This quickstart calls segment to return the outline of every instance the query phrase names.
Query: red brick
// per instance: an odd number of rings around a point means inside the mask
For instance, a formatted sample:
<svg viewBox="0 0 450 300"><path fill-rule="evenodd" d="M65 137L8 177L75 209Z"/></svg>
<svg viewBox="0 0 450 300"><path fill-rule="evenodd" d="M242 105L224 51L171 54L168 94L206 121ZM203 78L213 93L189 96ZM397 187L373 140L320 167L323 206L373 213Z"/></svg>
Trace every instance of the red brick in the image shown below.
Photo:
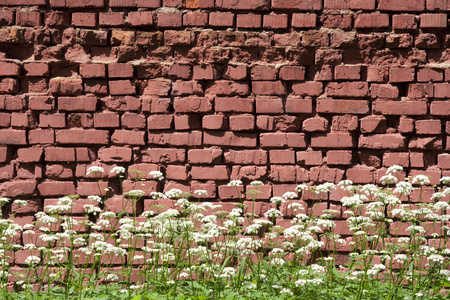
<svg viewBox="0 0 450 300"><path fill-rule="evenodd" d="M94 116L94 127L101 128L118 128L120 125L119 114L118 114L111 112L106 112L102 113L95 113Z"/></svg>
<svg viewBox="0 0 450 300"><path fill-rule="evenodd" d="M83 83L81 79L71 78L57 77L59 78L51 78L49 82L49 92L54 94L65 95L78 95L82 93L83 89L82 83Z"/></svg>
<svg viewBox="0 0 450 300"><path fill-rule="evenodd" d="M132 95L136 93L136 91L135 87L131 82L130 80L117 80L113 81L109 81L109 90L111 95Z"/></svg>
<svg viewBox="0 0 450 300"><path fill-rule="evenodd" d="M190 11L183 14L183 26L205 27L207 26L208 22L208 13L204 12L196 11Z"/></svg>
<svg viewBox="0 0 450 300"><path fill-rule="evenodd" d="M329 150L331 151L327 151L326 157L327 165L351 165L352 161L352 151L347 151L341 150L343 151L335 150Z"/></svg>
<svg viewBox="0 0 450 300"><path fill-rule="evenodd" d="M10 127L11 125L11 114L9 113L0 113L0 127Z"/></svg>
<svg viewBox="0 0 450 300"><path fill-rule="evenodd" d="M378 9L382 11L424 11L425 9L425 0L408 1L406 0L380 0L378 5Z"/></svg>
<svg viewBox="0 0 450 300"><path fill-rule="evenodd" d="M97 14L95 13L72 13L72 24L73 26L82 27L96 27L97 25Z"/></svg>
<svg viewBox="0 0 450 300"><path fill-rule="evenodd" d="M449 114L450 112L450 101L434 101L431 103L430 110L431 115L445 116Z"/></svg>
<svg viewBox="0 0 450 300"><path fill-rule="evenodd" d="M399 30L414 30L418 28L415 18L415 16L413 15L401 14L403 15L393 15L393 28Z"/></svg>
<svg viewBox="0 0 450 300"><path fill-rule="evenodd" d="M256 113L263 114L269 114L271 113L276 114L283 113L284 111L283 104L283 100L280 98L265 98L259 97L255 99Z"/></svg>
<svg viewBox="0 0 450 300"><path fill-rule="evenodd" d="M148 143L151 144L163 145L182 146L180 145L187 146L198 146L202 144L202 132L198 131L193 131L189 132L185 132L165 133L148 133Z"/></svg>
<svg viewBox="0 0 450 300"><path fill-rule="evenodd" d="M270 173L269 177L275 182L304 182L309 181L309 174L307 170L299 166L285 165L271 165L270 169Z"/></svg>
<svg viewBox="0 0 450 300"><path fill-rule="evenodd" d="M359 148L378 149L401 149L405 148L406 144L406 138L399 134L375 134L377 135L364 136L360 136L358 146Z"/></svg>
<svg viewBox="0 0 450 300"><path fill-rule="evenodd" d="M113 144L120 144L139 145L145 145L144 136L145 138L145 132L143 131L120 130L119 130L115 130L113 134L112 135L111 140Z"/></svg>
<svg viewBox="0 0 450 300"><path fill-rule="evenodd" d="M42 17L40 12L36 11L17 11L16 14L16 24L20 26L36 27L41 25L42 21Z"/></svg>
<svg viewBox="0 0 450 300"><path fill-rule="evenodd" d="M374 170L371 168L367 167L360 165L362 166L356 166L346 171L346 178L350 180L357 184L362 184L373 183L374 181Z"/></svg>
<svg viewBox="0 0 450 300"><path fill-rule="evenodd" d="M419 168L423 168L424 166L424 160L423 153L410 153L410 161L411 167Z"/></svg>
<svg viewBox="0 0 450 300"><path fill-rule="evenodd" d="M122 115L121 120L122 127L127 129L132 128L145 128L146 126L146 119L144 115L132 113L124 113L126 114Z"/></svg>
<svg viewBox="0 0 450 300"><path fill-rule="evenodd" d="M152 115L148 117L147 122L147 128L151 130L153 129L158 130L167 129L171 129L173 124L173 115Z"/></svg>
<svg viewBox="0 0 450 300"><path fill-rule="evenodd" d="M184 130L197 129L201 128L201 117L198 115L175 115L174 118L174 122L175 130Z"/></svg>
<svg viewBox="0 0 450 300"><path fill-rule="evenodd" d="M322 155L322 151L315 151L310 150L306 151L297 151L296 156L296 163L302 165L310 166L317 165L322 165L323 161Z"/></svg>
<svg viewBox="0 0 450 300"><path fill-rule="evenodd" d="M59 97L58 100L58 109L62 111L96 111L97 101L97 97L85 96L80 96L78 97Z"/></svg>
<svg viewBox="0 0 450 300"><path fill-rule="evenodd" d="M437 98L446 98L450 96L450 84L446 83L435 83L434 86L434 97Z"/></svg>
<svg viewBox="0 0 450 300"><path fill-rule="evenodd" d="M370 115L372 116L368 116L361 119L360 122L361 133L383 133L386 131L387 127L386 119L384 116Z"/></svg>
<svg viewBox="0 0 450 300"><path fill-rule="evenodd" d="M334 28L338 29L347 30L351 29L352 25L352 16L347 14L338 15L330 14L322 14L321 17L322 27L327 28Z"/></svg>
<svg viewBox="0 0 450 300"><path fill-rule="evenodd" d="M35 116L29 113L23 113L13 112L11 115L11 125L12 127L23 128L32 128L36 126L37 121L35 118Z"/></svg>
<svg viewBox="0 0 450 300"><path fill-rule="evenodd" d="M333 48L351 48L356 46L358 41L357 37L356 32L334 32L330 34L330 46ZM335 50L335 51L326 52L322 52L321 59L323 61L326 59L327 62L332 63L336 65L336 62L342 61L342 56L341 52ZM323 56L328 55L328 58Z"/></svg>
<svg viewBox="0 0 450 300"><path fill-rule="evenodd" d="M249 114L241 114L243 115L230 116L229 119L229 124L230 130L235 131L245 131L254 130L255 126L255 118L253 115Z"/></svg>
<svg viewBox="0 0 450 300"><path fill-rule="evenodd" d="M212 110L212 99L210 98L191 96L192 97L178 98L180 97L175 98L174 103L174 108L175 112L180 113L194 113L198 112L203 113L211 112Z"/></svg>
<svg viewBox="0 0 450 300"><path fill-rule="evenodd" d="M249 87L248 83L244 83L231 81L227 81L223 80L224 81L215 81L207 85L207 87L205 93L207 94L221 96L244 96L249 94Z"/></svg>
<svg viewBox="0 0 450 300"><path fill-rule="evenodd" d="M441 121L439 120L416 120L415 125L416 130L416 134L441 134Z"/></svg>
<svg viewBox="0 0 450 300"><path fill-rule="evenodd" d="M373 102L372 107L374 113L378 113L392 115L423 115L427 114L427 103L422 101L392 101L378 100Z"/></svg>
<svg viewBox="0 0 450 300"><path fill-rule="evenodd" d="M447 14L441 13L439 14L421 14L420 17L420 27L423 28L447 28Z"/></svg>
<svg viewBox="0 0 450 300"><path fill-rule="evenodd" d="M437 164L439 168L444 169L450 169L450 155L447 153L443 154L439 154L437 158L438 164Z"/></svg>
<svg viewBox="0 0 450 300"><path fill-rule="evenodd" d="M105 130L96 130L92 129L88 130L78 129L71 129L67 130L56 130L56 142L60 144L72 144L76 143L81 144L109 144L109 132Z"/></svg>
<svg viewBox="0 0 450 300"><path fill-rule="evenodd" d="M124 13L122 12L110 12L104 13L100 12L99 15L99 25L102 26L119 26L123 25L124 17Z"/></svg>
<svg viewBox="0 0 450 300"><path fill-rule="evenodd" d="M252 81L252 90L254 94L259 95L284 95L288 92L286 92L286 88L281 81Z"/></svg>
<svg viewBox="0 0 450 300"><path fill-rule="evenodd" d="M180 12L170 12L166 13L158 13L156 14L157 24L158 27L164 27L169 28L182 27L182 13Z"/></svg>
<svg viewBox="0 0 450 300"><path fill-rule="evenodd" d="M149 148L151 149L141 151L142 157L142 162L157 163L182 163L186 161L185 154L185 149L159 148Z"/></svg>
<svg viewBox="0 0 450 300"><path fill-rule="evenodd" d="M171 87L171 82L170 80L162 79L150 79L152 80L148 80L147 85L145 88L143 93L146 94L162 96L167 96Z"/></svg>
<svg viewBox="0 0 450 300"><path fill-rule="evenodd" d="M320 113L346 114L367 114L369 111L369 102L364 100L340 100L332 99L317 99L317 111Z"/></svg>
<svg viewBox="0 0 450 300"><path fill-rule="evenodd" d="M4 162L9 161L10 154L11 154L8 148L9 147L4 146L0 146L0 162Z"/></svg>
<svg viewBox="0 0 450 300"><path fill-rule="evenodd" d="M55 109L54 108L54 98L50 96L30 96L29 99L29 108L32 110L38 110L42 111Z"/></svg>
<svg viewBox="0 0 450 300"><path fill-rule="evenodd" d="M432 82L436 82L443 81L443 71L438 69L422 68L417 70L417 81L420 82L427 82L431 81Z"/></svg>
<svg viewBox="0 0 450 300"><path fill-rule="evenodd" d="M52 162L71 162L76 160L75 157L75 149L73 148L50 147L49 147L45 148L45 161Z"/></svg>
<svg viewBox="0 0 450 300"><path fill-rule="evenodd" d="M398 83L409 82L413 82L415 77L415 69L413 68L390 68L389 71L389 82Z"/></svg>
<svg viewBox="0 0 450 300"><path fill-rule="evenodd" d="M132 156L132 150L131 148L119 147L112 147L108 148L102 147L104 148L99 149L98 154L99 159L104 162L131 162Z"/></svg>
<svg viewBox="0 0 450 300"><path fill-rule="evenodd" d="M271 15L264 15L263 18L263 26L264 28L275 29L283 29L287 28L288 24L288 15L284 14L277 14L279 15L273 14L269 14Z"/></svg>
<svg viewBox="0 0 450 300"><path fill-rule="evenodd" d="M329 133L327 134L319 135L315 135L311 137L311 146L314 148L351 148L355 146L355 142L350 134L338 133Z"/></svg>
<svg viewBox="0 0 450 300"><path fill-rule="evenodd" d="M260 133L260 146L266 148L264 147L275 148L285 147L300 148L306 148L307 146L305 137L305 133L287 133L278 132L274 133Z"/></svg>
<svg viewBox="0 0 450 300"><path fill-rule="evenodd" d="M192 69L190 65L174 63L170 68L169 72L168 70L168 75L171 77L185 79L190 79L192 75Z"/></svg>
<svg viewBox="0 0 450 300"><path fill-rule="evenodd" d="M16 180L12 181L9 181L5 182L0 185L0 195L4 197L13 197L31 195L35 194L36 185L36 181L24 180Z"/></svg>
<svg viewBox="0 0 450 300"><path fill-rule="evenodd" d="M39 117L39 126L43 128L47 127L52 128L65 128L66 126L66 118L65 114L40 114Z"/></svg>
<svg viewBox="0 0 450 300"><path fill-rule="evenodd" d="M294 13L292 16L292 26L295 28L315 28L317 24L317 15L315 14L302 14Z"/></svg>
<svg viewBox="0 0 450 300"><path fill-rule="evenodd" d="M361 14L359 15L358 15L355 21L355 28L385 28L389 27L390 23L389 15L387 14Z"/></svg>
<svg viewBox="0 0 450 300"><path fill-rule="evenodd" d="M212 131L204 132L203 143L207 145L227 146L250 147L256 147L257 137L256 133L240 133L227 131L227 132L220 131L216 132Z"/></svg>
<svg viewBox="0 0 450 300"><path fill-rule="evenodd" d="M208 115L204 116L202 120L202 124L203 128L213 130L223 130L228 128L228 124L227 119L224 115L216 114L214 115Z"/></svg>
<svg viewBox="0 0 450 300"><path fill-rule="evenodd" d="M37 186L40 195L43 196L59 196L74 195L76 192L73 182L65 181L44 181Z"/></svg>
<svg viewBox="0 0 450 300"><path fill-rule="evenodd" d="M235 65L229 64L227 67L225 74L223 76L224 79L229 80L245 80L247 77L248 69L246 64L239 64Z"/></svg>
<svg viewBox="0 0 450 300"><path fill-rule="evenodd" d="M153 24L153 12L151 11L131 11L133 12L129 12L126 19L129 25L133 27L146 26L152 26ZM162 24L166 24L162 19L161 21L161 25L160 24L160 19L158 19L158 26L164 26L166 26ZM167 18L166 14L163 19ZM171 21L175 23L175 20ZM181 22L181 18L179 21ZM171 27L173 26L169 26L167 27ZM160 16L160 14L157 15Z"/></svg>
<svg viewBox="0 0 450 300"><path fill-rule="evenodd" d="M388 84L371 84L370 88L371 92L371 97L374 98L378 98L393 99L398 98L399 94L399 92L398 87Z"/></svg>
<svg viewBox="0 0 450 300"><path fill-rule="evenodd" d="M215 165L213 166L192 166L191 171L191 175L192 179L201 180L229 180L229 171L227 167L228 166L220 165Z"/></svg>
<svg viewBox="0 0 450 300"><path fill-rule="evenodd" d="M241 1L226 0L222 0L218 4L216 0L216 7L221 8L219 9L234 10L267 10L270 6L270 1L268 0L251 0L240 2Z"/></svg>
<svg viewBox="0 0 450 300"><path fill-rule="evenodd" d="M364 97L368 95L368 84L365 82L344 82L340 83L330 82L326 87L325 91L328 96L349 97Z"/></svg>
<svg viewBox="0 0 450 300"><path fill-rule="evenodd" d="M270 163L273 164L294 164L295 162L295 151L293 150L271 150L269 151Z"/></svg>
<svg viewBox="0 0 450 300"><path fill-rule="evenodd" d="M52 129L42 130L44 129L37 129L35 130L30 130L28 135L28 139L30 144L53 144L55 140L54 130Z"/></svg>
<svg viewBox="0 0 450 300"><path fill-rule="evenodd" d="M306 132L324 132L328 130L328 120L324 118L320 117L315 117L307 119L302 123L302 130Z"/></svg>
<svg viewBox="0 0 450 300"><path fill-rule="evenodd" d="M254 65L251 69L251 79L254 80L276 80L277 78L277 74L278 72L275 66L276 65Z"/></svg>
<svg viewBox="0 0 450 300"><path fill-rule="evenodd" d="M280 70L279 76L281 80L294 81L300 81L305 79L305 68L301 66L283 66Z"/></svg>
<svg viewBox="0 0 450 300"><path fill-rule="evenodd" d="M206 149L194 149L188 150L188 159L189 163L198 164L216 164L221 162L222 150L219 148L210 148Z"/></svg>
<svg viewBox="0 0 450 300"><path fill-rule="evenodd" d="M0 144L7 145L25 145L27 144L26 131L24 130L3 129L2 129L0 131Z"/></svg>
<svg viewBox="0 0 450 300"><path fill-rule="evenodd" d="M20 68L16 63L10 62L0 62L0 76L19 76L20 74Z"/></svg>
<svg viewBox="0 0 450 300"><path fill-rule="evenodd" d="M131 64L123 63L111 63L109 64L108 65L108 77L113 78L129 78L133 77L133 67Z"/></svg>
<svg viewBox="0 0 450 300"><path fill-rule="evenodd" d="M250 98L234 98L216 97L214 102L215 104L215 111L218 112L245 112L249 113L253 112L254 99Z"/></svg>
<svg viewBox="0 0 450 300"><path fill-rule="evenodd" d="M105 64L81 64L80 67L80 75L85 78L100 78L105 77Z"/></svg>
<svg viewBox="0 0 450 300"><path fill-rule="evenodd" d="M8 93L12 94L17 93L18 89L18 85L19 83L17 79L7 78L3 78L1 79L0 80L0 93Z"/></svg>
<svg viewBox="0 0 450 300"><path fill-rule="evenodd" d="M184 81L178 80L174 82L173 82L171 94L173 96L186 96L199 95L203 95L203 88L201 84L197 81Z"/></svg>
<svg viewBox="0 0 450 300"><path fill-rule="evenodd" d="M49 76L49 65L45 63L25 63L24 66L25 74L28 76L38 76L42 77L43 76ZM15 75L10 75L13 76Z"/></svg>
<svg viewBox="0 0 450 300"><path fill-rule="evenodd" d="M244 185L236 186L218 185L218 190L219 198L223 200L228 199L242 199L245 197L244 192Z"/></svg>
<svg viewBox="0 0 450 300"><path fill-rule="evenodd" d="M182 181L187 180L188 175L187 172L187 167L185 166L179 166L169 165L166 170L166 177L167 179L180 180Z"/></svg>
<svg viewBox="0 0 450 300"><path fill-rule="evenodd" d="M234 14L230 12L211 12L209 16L209 25L213 27L233 27L234 23Z"/></svg>
<svg viewBox="0 0 450 300"><path fill-rule="evenodd" d="M300 0L296 1L288 0L272 0L272 8L275 9L285 9L300 10L304 11L315 10L321 10L322 8L322 0Z"/></svg>
<svg viewBox="0 0 450 300"><path fill-rule="evenodd" d="M20 162L25 163L34 162L38 162L40 161L42 156L43 150L42 148L22 148L17 151L18 156L17 160Z"/></svg>
<svg viewBox="0 0 450 300"><path fill-rule="evenodd" d="M320 82L314 82L310 81L312 82L296 83L291 86L294 93L294 94L302 96L318 96L322 94L323 90L323 84Z"/></svg>
<svg viewBox="0 0 450 300"><path fill-rule="evenodd" d="M357 65L340 65L335 67L334 74L334 78L337 80L360 80L361 78L361 66Z"/></svg>
<svg viewBox="0 0 450 300"><path fill-rule="evenodd" d="M409 163L410 157L409 153L384 153L383 156L383 166L388 167L395 165L400 165L404 167L409 167Z"/></svg>
<svg viewBox="0 0 450 300"><path fill-rule="evenodd" d="M265 165L268 161L267 151L259 150L244 150L238 151L230 150L224 154L225 162L237 165Z"/></svg>
<svg viewBox="0 0 450 300"><path fill-rule="evenodd" d="M432 83L412 83L414 84L409 84L408 90L408 94L407 94L410 99L417 99L432 98L434 95L434 87Z"/></svg>
<svg viewBox="0 0 450 300"><path fill-rule="evenodd" d="M195 37L192 32L188 31L177 31L167 30L165 31L164 32L164 41L165 45L170 46L186 46L191 45L194 41L194 37Z"/></svg>
<svg viewBox="0 0 450 300"><path fill-rule="evenodd" d="M237 27L240 28L261 28L262 24L262 17L261 15L253 14L249 13L251 14L238 14L237 17Z"/></svg>
<svg viewBox="0 0 450 300"><path fill-rule="evenodd" d="M383 82L387 82L388 76L388 67L380 66L369 66L367 69L367 81L370 82L377 82L381 83Z"/></svg>

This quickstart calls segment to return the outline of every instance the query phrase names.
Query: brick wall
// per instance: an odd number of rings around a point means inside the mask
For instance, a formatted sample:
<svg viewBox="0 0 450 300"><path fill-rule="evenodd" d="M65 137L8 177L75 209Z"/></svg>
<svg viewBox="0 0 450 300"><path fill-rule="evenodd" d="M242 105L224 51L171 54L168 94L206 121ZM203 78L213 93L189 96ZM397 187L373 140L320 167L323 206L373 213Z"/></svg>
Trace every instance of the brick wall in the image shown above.
<svg viewBox="0 0 450 300"><path fill-rule="evenodd" d="M236 192L225 185L232 179L241 179L247 184L253 180L262 180L267 184L259 198L265 200L293 190L297 183L337 182L346 178L358 183L377 183L389 165L400 164L405 168L404 176L422 173L432 176L432 185L442 176L450 176L450 157L444 152L450 148L450 100L450 60L447 12L450 8L446 1L426 0L84 0L0 0L0 186L0 195L17 199L26 199L33 204L16 212L28 220L46 204L63 195L77 194L83 197L99 193L93 177L85 174L90 165L104 166L105 171L100 181L101 188L111 186L113 193L119 193L118 180L108 172L116 166L148 171L161 170L167 178L153 190L164 191L174 188L190 191L202 189L208 190L207 200L236 200ZM110 198L105 207L114 207L114 198ZM150 199L138 204L143 210ZM131 189L130 181L125 181L125 189Z"/></svg>

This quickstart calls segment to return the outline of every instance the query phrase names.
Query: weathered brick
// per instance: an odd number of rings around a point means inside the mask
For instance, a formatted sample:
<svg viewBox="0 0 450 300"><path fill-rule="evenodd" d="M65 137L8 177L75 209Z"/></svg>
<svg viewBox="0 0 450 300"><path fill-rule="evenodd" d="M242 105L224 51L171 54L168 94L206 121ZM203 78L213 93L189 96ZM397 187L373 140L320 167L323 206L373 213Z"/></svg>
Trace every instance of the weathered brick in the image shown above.
<svg viewBox="0 0 450 300"><path fill-rule="evenodd" d="M219 131L205 131L203 138L203 143L206 145L227 146L250 147L256 147L257 143L257 133L242 133L226 131L227 132Z"/></svg>
<svg viewBox="0 0 450 300"><path fill-rule="evenodd" d="M382 11L424 11L425 9L425 0L407 1L409 0L380 0L378 4L378 9Z"/></svg>
<svg viewBox="0 0 450 300"><path fill-rule="evenodd" d="M311 136L311 146L314 148L351 148L356 146L353 138L350 134L338 133L327 133L329 134L315 135Z"/></svg>
<svg viewBox="0 0 450 300"><path fill-rule="evenodd" d="M299 0L295 1L287 0L272 0L272 8L275 9L285 9L300 10L304 11L315 10L321 10L322 8L322 2L324 1L318 0Z"/></svg>
<svg viewBox="0 0 450 300"><path fill-rule="evenodd" d="M378 100L373 102L372 106L374 114L375 113L387 114L394 115L426 115L428 108L426 102L422 101L392 101Z"/></svg>
<svg viewBox="0 0 450 300"><path fill-rule="evenodd" d="M358 148L380 149L401 149L405 148L406 144L406 138L400 134L376 134L378 135L362 136L359 137Z"/></svg>
<svg viewBox="0 0 450 300"><path fill-rule="evenodd" d="M318 99L317 102L317 111L320 113L346 114L367 114L369 111L369 102L364 100L352 100L330 99Z"/></svg>
<svg viewBox="0 0 450 300"><path fill-rule="evenodd" d="M105 130L98 130L90 129L92 130L74 129L62 129L56 131L56 142L60 144L108 144L109 140L109 132Z"/></svg>

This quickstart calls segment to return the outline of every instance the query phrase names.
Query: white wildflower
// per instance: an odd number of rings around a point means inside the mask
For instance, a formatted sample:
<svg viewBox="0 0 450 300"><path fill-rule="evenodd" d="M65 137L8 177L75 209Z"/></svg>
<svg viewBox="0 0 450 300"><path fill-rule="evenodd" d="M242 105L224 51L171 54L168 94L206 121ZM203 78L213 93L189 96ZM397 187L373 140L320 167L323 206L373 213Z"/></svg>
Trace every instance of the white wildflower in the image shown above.
<svg viewBox="0 0 450 300"><path fill-rule="evenodd" d="M229 182L228 185L229 186L239 186L243 184L241 180L233 180Z"/></svg>
<svg viewBox="0 0 450 300"><path fill-rule="evenodd" d="M101 173L105 172L104 171L104 169L102 167L96 166L92 166L88 168L86 174L87 175Z"/></svg>
<svg viewBox="0 0 450 300"><path fill-rule="evenodd" d="M118 166L114 166L116 167L113 167L111 171L110 172L110 173L114 173L119 175L120 174L124 174L126 170L124 167Z"/></svg>

